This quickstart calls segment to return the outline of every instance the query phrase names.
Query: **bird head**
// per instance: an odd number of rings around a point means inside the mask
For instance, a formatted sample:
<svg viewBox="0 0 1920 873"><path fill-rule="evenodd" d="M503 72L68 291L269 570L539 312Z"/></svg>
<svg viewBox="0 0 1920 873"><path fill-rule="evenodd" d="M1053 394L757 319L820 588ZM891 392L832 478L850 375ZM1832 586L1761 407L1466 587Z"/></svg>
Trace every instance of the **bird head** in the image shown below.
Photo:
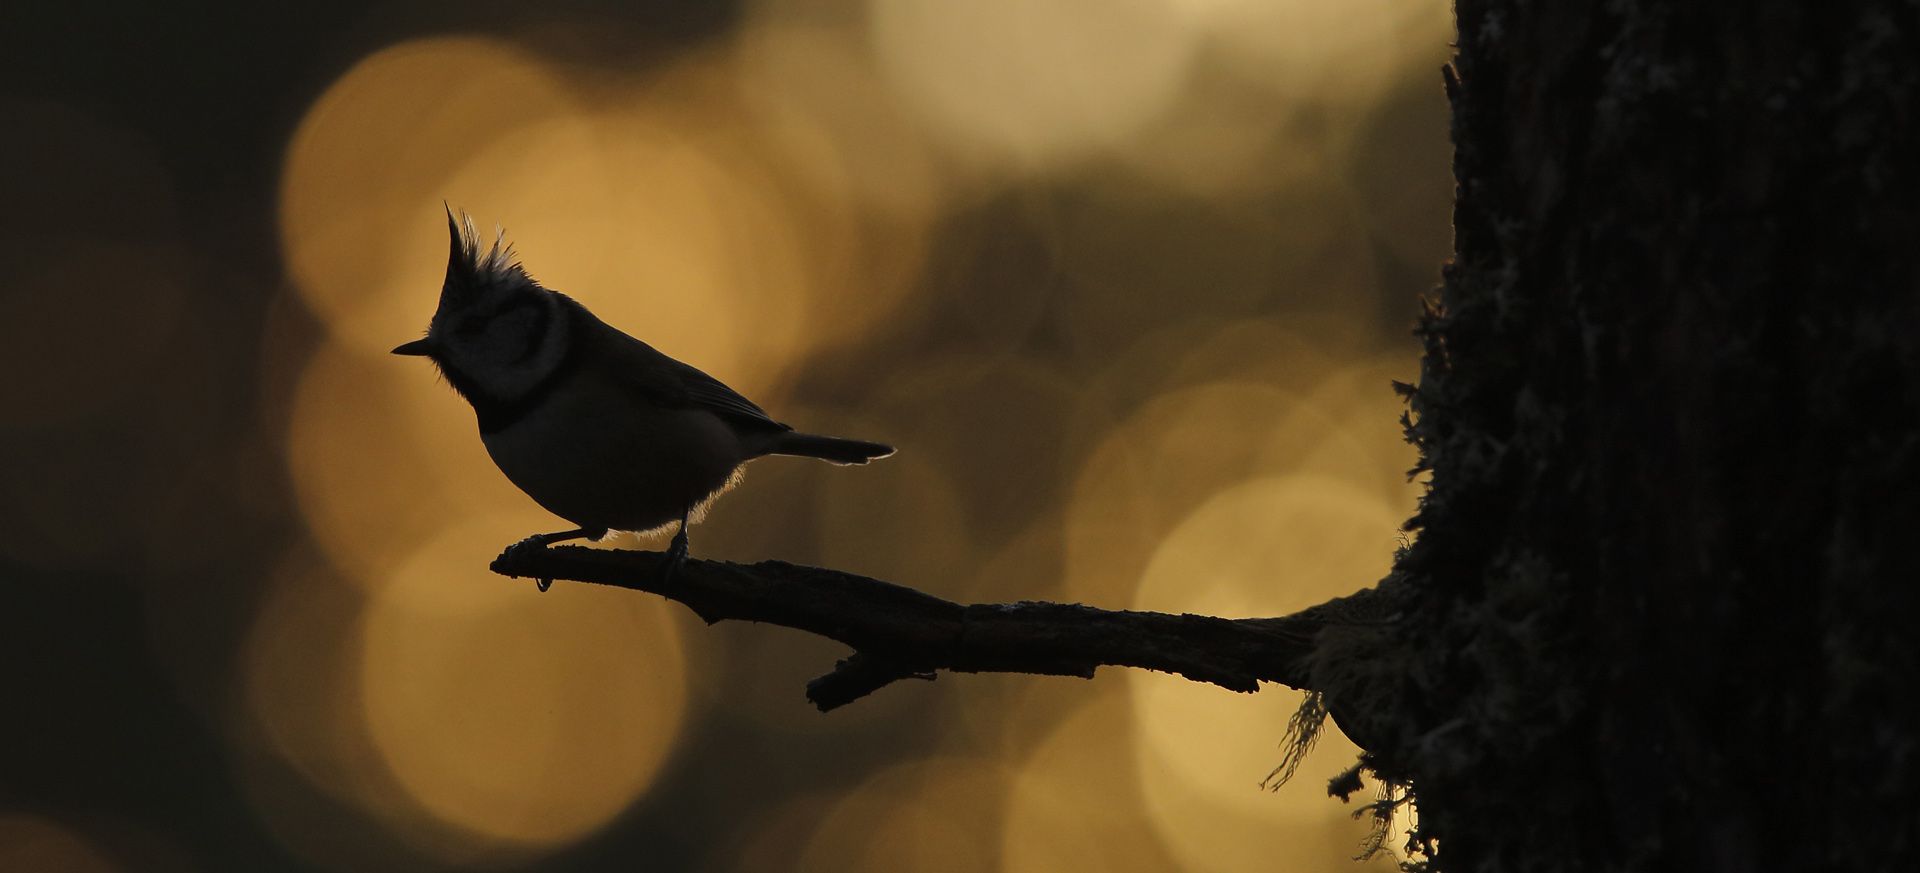
<svg viewBox="0 0 1920 873"><path fill-rule="evenodd" d="M521 401L559 367L567 354L568 324L562 296L540 286L524 270L500 231L489 249L483 251L471 217L463 214L458 222L448 208L449 258L440 300L425 337L393 349L394 354L423 356L431 359L457 391L476 405L486 402L508 404Z"/></svg>

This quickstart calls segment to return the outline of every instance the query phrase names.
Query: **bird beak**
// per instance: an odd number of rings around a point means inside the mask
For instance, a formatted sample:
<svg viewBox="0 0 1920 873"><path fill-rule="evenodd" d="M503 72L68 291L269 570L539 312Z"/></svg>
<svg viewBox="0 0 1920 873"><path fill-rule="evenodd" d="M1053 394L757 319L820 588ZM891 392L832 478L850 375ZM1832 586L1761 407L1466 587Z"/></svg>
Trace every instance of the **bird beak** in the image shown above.
<svg viewBox="0 0 1920 873"><path fill-rule="evenodd" d="M424 338L403 344L391 350L391 354L410 356L429 356L432 351L432 347L427 339Z"/></svg>

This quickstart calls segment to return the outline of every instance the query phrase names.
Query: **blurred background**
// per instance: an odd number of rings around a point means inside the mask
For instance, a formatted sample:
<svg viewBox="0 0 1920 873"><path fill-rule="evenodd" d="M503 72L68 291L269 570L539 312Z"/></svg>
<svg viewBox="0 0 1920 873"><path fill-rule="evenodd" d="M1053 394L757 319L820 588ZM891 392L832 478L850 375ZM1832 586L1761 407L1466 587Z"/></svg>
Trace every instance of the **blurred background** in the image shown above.
<svg viewBox="0 0 1920 873"><path fill-rule="evenodd" d="M1418 374L1412 321L1448 250L1449 150L1439 74L1452 28L1439 0L1082 0L451 3L10 3L0 15L0 244L4 244L0 498L0 871L807 870L1347 870L1368 828L1322 790L1355 750L1332 735L1281 792L1260 789L1299 695L1279 687L1245 696L1160 675L1107 669L1095 680L967 675L899 685L824 717L801 694L844 650L775 627L713 626L644 594L561 583L547 594L484 569L506 543L563 526L513 489L486 458L468 407L421 362L384 353L425 330L445 263L443 200L505 228L534 277L808 429L890 441L901 453L867 469L763 459L692 535L698 557L806 562L884 578L965 602L1043 599L1232 616L1279 615L1370 584L1384 574L1417 494L1389 380Z"/></svg>

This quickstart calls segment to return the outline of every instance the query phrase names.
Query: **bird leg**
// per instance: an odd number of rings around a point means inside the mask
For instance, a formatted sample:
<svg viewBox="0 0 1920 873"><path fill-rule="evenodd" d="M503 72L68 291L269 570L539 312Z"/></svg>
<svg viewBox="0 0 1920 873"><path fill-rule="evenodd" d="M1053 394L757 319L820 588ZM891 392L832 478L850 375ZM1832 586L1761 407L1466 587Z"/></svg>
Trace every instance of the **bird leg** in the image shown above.
<svg viewBox="0 0 1920 873"><path fill-rule="evenodd" d="M591 528L581 527L565 531L532 535L510 547L509 551L527 548L544 548L553 543L583 538L596 541L604 537L609 530L605 528ZM538 591L545 593L552 585L552 579L537 579L536 583Z"/></svg>
<svg viewBox="0 0 1920 873"><path fill-rule="evenodd" d="M670 581L687 559L689 551L689 544L687 532L690 514L690 510L683 515L679 529L671 540L658 573L658 583L663 586Z"/></svg>

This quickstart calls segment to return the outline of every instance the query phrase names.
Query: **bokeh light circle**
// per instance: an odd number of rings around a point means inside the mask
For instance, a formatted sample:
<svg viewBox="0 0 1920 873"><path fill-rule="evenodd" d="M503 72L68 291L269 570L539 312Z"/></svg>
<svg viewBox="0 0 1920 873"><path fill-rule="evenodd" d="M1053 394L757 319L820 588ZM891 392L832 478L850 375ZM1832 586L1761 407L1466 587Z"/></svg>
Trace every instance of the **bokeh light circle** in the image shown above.
<svg viewBox="0 0 1920 873"><path fill-rule="evenodd" d="M879 772L845 794L822 820L794 869L805 873L855 871L874 873L935 873L941 871L992 869L996 853L989 837L999 826L1009 775L992 758L936 757L907 762Z"/></svg>
<svg viewBox="0 0 1920 873"><path fill-rule="evenodd" d="M557 523L512 486L494 466L478 436L471 410L423 363L334 342L316 351L300 378L291 410L285 450L297 497L311 533L348 578L369 587L448 522L477 510L517 513L528 531ZM514 541L525 532L495 544L496 548Z"/></svg>
<svg viewBox="0 0 1920 873"><path fill-rule="evenodd" d="M1140 826L1147 814L1135 772L1127 765L1134 744L1133 715L1121 684L1103 685L1100 691L1048 734L1033 738L1010 789L1005 828L1002 832L1002 870L1006 873L1047 873L1078 869L1127 872L1172 870L1175 864L1151 828Z"/></svg>
<svg viewBox="0 0 1920 873"><path fill-rule="evenodd" d="M951 3L934 0L873 0L869 5L872 36L881 68L913 107L979 158L1024 169L1045 167L1114 146L1162 111L1181 91L1195 45L1191 34L1160 0L1068 0L1040 3L1011 0Z"/></svg>
<svg viewBox="0 0 1920 873"><path fill-rule="evenodd" d="M1283 389L1254 382L1217 382L1169 391L1156 396L1116 426L1089 453L1076 479L1066 521L1066 584L1070 597L1099 604L1118 604L1132 599L1139 579L1158 543L1189 511L1223 488L1256 476L1286 470L1262 466L1264 461L1286 461L1266 454L1270 434L1299 412L1299 396Z"/></svg>
<svg viewBox="0 0 1920 873"><path fill-rule="evenodd" d="M1377 581L1390 566L1399 514L1383 497L1339 479L1307 475L1258 478L1221 491L1190 514L1160 544L1141 579L1135 608L1236 617L1284 615ZM1292 792L1278 799L1257 789L1256 782L1280 757L1276 744L1300 697L1275 687L1250 697L1164 675L1135 671L1129 674L1138 729L1135 759L1152 822L1173 853L1194 870L1259 870L1263 861L1294 838L1285 828L1324 832L1345 815L1316 792ZM1329 740L1319 753L1328 761L1356 751L1348 743ZM1261 824L1270 825L1271 840L1247 838Z"/></svg>
<svg viewBox="0 0 1920 873"><path fill-rule="evenodd" d="M529 583L516 584L488 574L468 556L490 554L517 526L510 520L481 518L450 529L397 569L369 603L362 630L361 680L368 726L375 746L401 786L424 808L478 840L542 847L568 843L602 825L646 790L674 747L687 704L687 681L676 628L663 601L596 586L568 585L540 597Z"/></svg>
<svg viewBox="0 0 1920 873"><path fill-rule="evenodd" d="M445 223L438 213L443 200L461 201L471 193L450 188L451 177L472 152L524 128L536 128L583 111L564 85L536 59L503 40L464 36L421 39L398 44L365 58L334 82L305 114L288 147L281 178L280 230L287 266L301 295L332 333L363 351L384 351L423 332L445 269Z"/></svg>

